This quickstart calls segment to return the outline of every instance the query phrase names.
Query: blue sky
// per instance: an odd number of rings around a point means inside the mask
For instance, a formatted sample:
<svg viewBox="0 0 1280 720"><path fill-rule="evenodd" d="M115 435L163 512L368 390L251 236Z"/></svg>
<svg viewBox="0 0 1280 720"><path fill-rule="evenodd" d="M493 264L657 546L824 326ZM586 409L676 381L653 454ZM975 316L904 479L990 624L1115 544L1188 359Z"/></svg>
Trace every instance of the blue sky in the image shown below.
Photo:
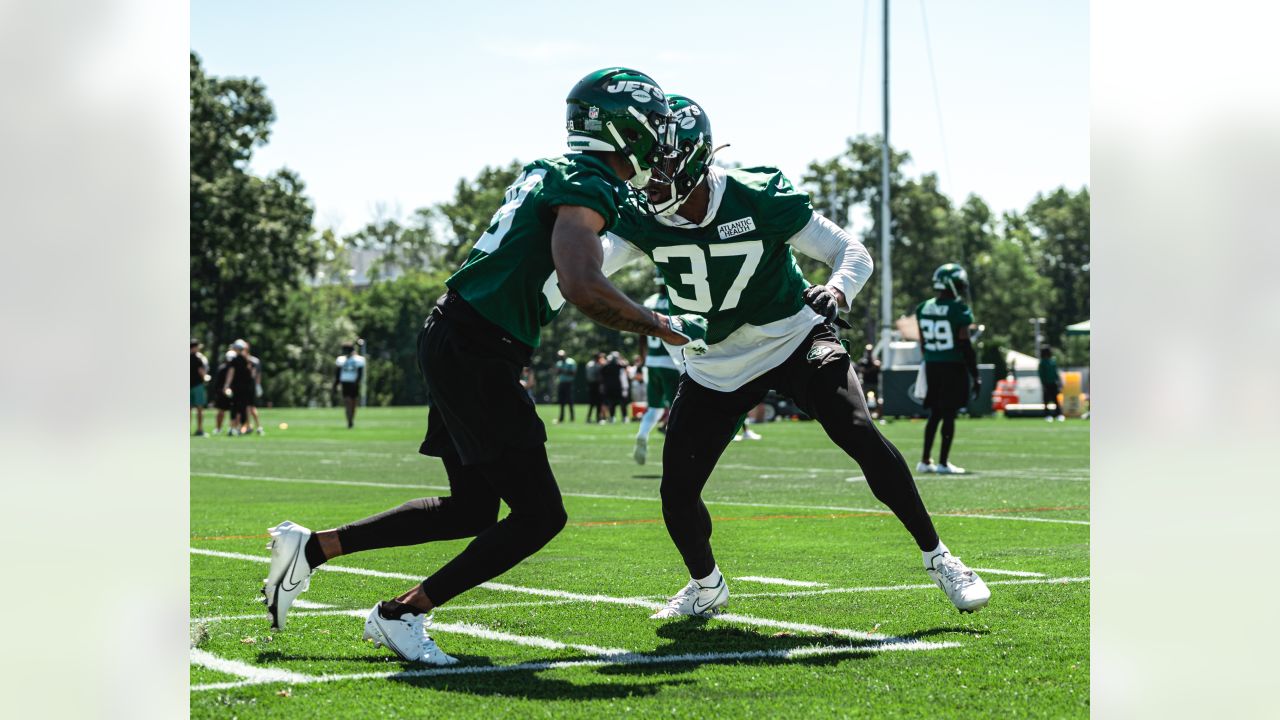
<svg viewBox="0 0 1280 720"><path fill-rule="evenodd" d="M880 129L880 1L874 0L787 2L685 2L632 4L601 2L263 2L195 0L191 7L191 44L212 74L260 76L279 115L269 145L259 150L252 165L260 173L286 165L300 172L317 206L317 225L353 231L380 210L396 216L450 198L458 178L473 176L482 166L556 155L564 151L563 97L578 78L599 67L624 64L650 74L668 91L690 96L706 107L725 161L778 166L797 183L808 162L838 154L847 136ZM891 2L891 140L913 154L912 173L938 172L944 191L958 201L975 192L997 210L1020 209L1040 190L1087 185L1089 169L1089 26L1086 0L1020 2L921 0ZM938 88L936 106L923 28L926 16Z"/></svg>

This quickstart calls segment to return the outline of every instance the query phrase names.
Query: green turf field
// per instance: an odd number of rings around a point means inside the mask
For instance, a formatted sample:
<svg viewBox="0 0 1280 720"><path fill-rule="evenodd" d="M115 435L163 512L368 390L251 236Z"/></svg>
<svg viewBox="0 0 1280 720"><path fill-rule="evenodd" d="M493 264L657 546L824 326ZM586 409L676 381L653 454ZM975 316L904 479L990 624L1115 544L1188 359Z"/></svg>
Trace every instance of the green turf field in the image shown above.
<svg viewBox="0 0 1280 720"><path fill-rule="evenodd" d="M272 633L258 593L266 570L266 527L288 518L314 529L329 528L443 489L445 480L440 462L415 454L426 421L424 408L363 409L349 432L339 410L263 410L266 437L191 439L192 717L437 717L441 718L662 716L883 717L1085 717L1089 699L1089 423L991 419L960 421L952 461L970 469L970 476L916 478L943 540L991 585L992 603L978 614L960 615L930 582L908 533L872 496L859 471L813 423L774 423L758 427L765 440L731 444L703 494L716 521L714 547L731 589L729 613L717 619L648 620L649 610L686 583L688 576L661 522L658 494L662 436L654 432L649 465L636 466L630 456L635 425L586 426L577 424L548 426L549 452L569 510L569 526L549 546L491 584L464 594L435 612L433 638L461 664L437 670L406 664L360 640L364 614L378 600L398 595L461 549L463 540L337 558L316 573L283 632ZM915 467L924 423L897 420L882 429Z"/></svg>

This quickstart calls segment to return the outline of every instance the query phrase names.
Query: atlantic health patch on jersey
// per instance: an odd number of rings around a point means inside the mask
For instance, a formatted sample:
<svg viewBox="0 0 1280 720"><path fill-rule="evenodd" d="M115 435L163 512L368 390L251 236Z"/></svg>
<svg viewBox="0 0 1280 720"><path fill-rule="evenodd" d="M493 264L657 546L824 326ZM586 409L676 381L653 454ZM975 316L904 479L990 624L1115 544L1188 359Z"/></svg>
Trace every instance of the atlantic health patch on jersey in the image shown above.
<svg viewBox="0 0 1280 720"><path fill-rule="evenodd" d="M748 217L722 224L717 226L717 231L720 239L726 239L753 231L757 228L752 217Z"/></svg>

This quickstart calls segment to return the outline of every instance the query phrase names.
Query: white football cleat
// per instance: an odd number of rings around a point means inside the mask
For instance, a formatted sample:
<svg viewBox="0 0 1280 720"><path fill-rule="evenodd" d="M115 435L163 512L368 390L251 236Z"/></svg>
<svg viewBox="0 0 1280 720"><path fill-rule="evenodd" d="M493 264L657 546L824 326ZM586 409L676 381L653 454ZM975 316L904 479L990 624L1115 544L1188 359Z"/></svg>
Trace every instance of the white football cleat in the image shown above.
<svg viewBox="0 0 1280 720"><path fill-rule="evenodd" d="M946 549L931 557L926 568L929 575L944 592L958 610L963 613L975 612L985 606L990 598L990 591L980 577L957 557L952 556Z"/></svg>
<svg viewBox="0 0 1280 720"><path fill-rule="evenodd" d="M743 437L747 440L762 440L762 436L749 428L744 428Z"/></svg>
<svg viewBox="0 0 1280 720"><path fill-rule="evenodd" d="M1055 419L1059 422L1064 422L1065 420L1065 416L1060 414Z"/></svg>
<svg viewBox="0 0 1280 720"><path fill-rule="evenodd" d="M635 441L635 445L633 453L633 457L636 463L640 465L644 465L647 458L647 438L637 437Z"/></svg>
<svg viewBox="0 0 1280 720"><path fill-rule="evenodd" d="M666 605L651 615L649 619L667 619L685 615L694 616L707 616L718 614L727 603L729 595L725 579L722 574L719 583L711 587L703 587L695 580L691 579L687 585L668 601Z"/></svg>
<svg viewBox="0 0 1280 720"><path fill-rule="evenodd" d="M429 621L423 613L414 614L406 613L398 619L388 619L381 616L380 611L382 603L380 602L373 607L368 616L364 628L363 639L373 641L376 647L386 646L404 661L440 666L457 664L457 659L444 653L427 633L425 628Z"/></svg>
<svg viewBox="0 0 1280 720"><path fill-rule="evenodd" d="M309 579L313 570L306 560L304 548L312 533L309 529L289 521L285 521L268 530L273 540L267 546L271 551L270 569L262 590L271 620L271 629L284 630L286 616L295 599L309 588Z"/></svg>
<svg viewBox="0 0 1280 720"><path fill-rule="evenodd" d="M949 462L945 464L937 464L935 467L934 472L938 474L966 474L967 471L963 468Z"/></svg>
<svg viewBox="0 0 1280 720"><path fill-rule="evenodd" d="M932 473L937 472L937 466L930 462L926 462L920 461L916 467L916 472L921 473Z"/></svg>

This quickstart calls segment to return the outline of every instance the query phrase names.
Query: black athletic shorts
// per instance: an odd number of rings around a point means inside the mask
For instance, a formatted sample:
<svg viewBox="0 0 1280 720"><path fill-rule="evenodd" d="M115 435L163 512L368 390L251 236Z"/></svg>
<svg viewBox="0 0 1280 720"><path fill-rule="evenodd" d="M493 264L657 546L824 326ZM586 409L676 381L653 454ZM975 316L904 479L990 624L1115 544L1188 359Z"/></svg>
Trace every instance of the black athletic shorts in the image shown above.
<svg viewBox="0 0 1280 720"><path fill-rule="evenodd" d="M438 302L417 338L419 368L429 390L430 407L426 435L419 451L425 455L441 457L457 455L464 466L496 461L509 448L530 448L546 443L545 428L528 393L520 384L521 370L531 361L532 349L480 315L458 295L450 291Z"/></svg>
<svg viewBox="0 0 1280 720"><path fill-rule="evenodd" d="M232 409L232 400L226 396L220 385L213 392L213 404L216 409L224 411L228 411Z"/></svg>
<svg viewBox="0 0 1280 720"><path fill-rule="evenodd" d="M573 404L573 385L572 381L558 383L557 396L558 404L564 405Z"/></svg>
<svg viewBox="0 0 1280 720"><path fill-rule="evenodd" d="M926 366L927 390L924 406L931 409L944 410L958 410L967 406L969 401L970 383L968 371L964 364L947 362L927 362Z"/></svg>
<svg viewBox="0 0 1280 720"><path fill-rule="evenodd" d="M357 398L359 395L359 382L341 382L341 393L344 398Z"/></svg>

